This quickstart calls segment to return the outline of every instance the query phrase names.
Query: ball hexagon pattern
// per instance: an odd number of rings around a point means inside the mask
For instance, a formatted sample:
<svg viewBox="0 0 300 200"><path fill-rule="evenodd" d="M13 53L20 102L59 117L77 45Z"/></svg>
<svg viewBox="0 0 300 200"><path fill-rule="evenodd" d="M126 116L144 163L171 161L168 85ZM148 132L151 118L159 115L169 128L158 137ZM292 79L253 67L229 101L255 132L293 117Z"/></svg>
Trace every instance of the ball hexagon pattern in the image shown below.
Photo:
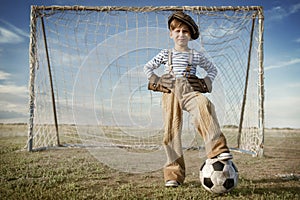
<svg viewBox="0 0 300 200"><path fill-rule="evenodd" d="M237 168L231 160L222 161L217 159L207 159L203 164L200 169L200 180L203 187L210 192L219 194L228 192L230 191L237 186L238 180L238 170Z"/></svg>

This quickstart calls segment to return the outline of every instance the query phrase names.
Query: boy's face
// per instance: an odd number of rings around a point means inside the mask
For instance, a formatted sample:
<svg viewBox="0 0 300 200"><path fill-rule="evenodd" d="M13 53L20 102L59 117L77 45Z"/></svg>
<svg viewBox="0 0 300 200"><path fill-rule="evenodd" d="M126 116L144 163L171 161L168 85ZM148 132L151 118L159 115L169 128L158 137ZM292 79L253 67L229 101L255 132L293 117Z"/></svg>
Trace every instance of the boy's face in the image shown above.
<svg viewBox="0 0 300 200"><path fill-rule="evenodd" d="M174 29L170 31L170 36L174 41L175 45L177 45L183 47L187 46L189 41L191 40L191 35L189 29L187 25L183 24L183 25Z"/></svg>

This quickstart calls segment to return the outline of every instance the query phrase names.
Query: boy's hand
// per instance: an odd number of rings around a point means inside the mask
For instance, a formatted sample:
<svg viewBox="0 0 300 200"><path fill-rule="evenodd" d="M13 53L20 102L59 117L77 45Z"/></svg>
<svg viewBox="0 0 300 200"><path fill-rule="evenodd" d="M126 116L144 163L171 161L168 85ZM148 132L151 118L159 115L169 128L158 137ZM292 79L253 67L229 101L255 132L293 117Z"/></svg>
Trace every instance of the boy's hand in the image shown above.
<svg viewBox="0 0 300 200"><path fill-rule="evenodd" d="M191 86L194 90L194 91L198 91L202 93L210 93L212 90L212 83L209 77L205 77L204 79L198 78L198 77L194 75L190 75L187 79Z"/></svg>
<svg viewBox="0 0 300 200"><path fill-rule="evenodd" d="M172 91L170 90L173 86L174 82L173 78L175 78L170 74L165 74L160 77L159 77L155 74L154 74L149 78L148 89L150 90L162 92L166 93L170 93Z"/></svg>

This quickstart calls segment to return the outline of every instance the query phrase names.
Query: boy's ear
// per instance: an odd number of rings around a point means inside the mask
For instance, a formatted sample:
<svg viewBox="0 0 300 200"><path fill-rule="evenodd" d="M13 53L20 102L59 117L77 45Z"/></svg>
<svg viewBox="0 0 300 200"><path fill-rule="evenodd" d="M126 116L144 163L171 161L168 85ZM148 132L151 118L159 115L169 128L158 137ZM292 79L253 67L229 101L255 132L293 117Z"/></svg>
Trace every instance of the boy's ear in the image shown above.
<svg viewBox="0 0 300 200"><path fill-rule="evenodd" d="M170 38L172 38L172 34L171 30L169 34Z"/></svg>

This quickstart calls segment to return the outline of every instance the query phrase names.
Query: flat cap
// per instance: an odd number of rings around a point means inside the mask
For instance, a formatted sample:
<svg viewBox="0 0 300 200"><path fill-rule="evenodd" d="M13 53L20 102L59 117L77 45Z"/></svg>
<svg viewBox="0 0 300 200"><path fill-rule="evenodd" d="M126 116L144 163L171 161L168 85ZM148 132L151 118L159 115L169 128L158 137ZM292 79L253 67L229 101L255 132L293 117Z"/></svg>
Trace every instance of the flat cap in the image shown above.
<svg viewBox="0 0 300 200"><path fill-rule="evenodd" d="M181 11L176 11L171 15L169 16L168 21L168 27L170 30L170 25L173 20L176 19L186 24L189 28L191 32L191 37L194 41L195 40L199 37L199 29L197 25L193 19L188 15Z"/></svg>

